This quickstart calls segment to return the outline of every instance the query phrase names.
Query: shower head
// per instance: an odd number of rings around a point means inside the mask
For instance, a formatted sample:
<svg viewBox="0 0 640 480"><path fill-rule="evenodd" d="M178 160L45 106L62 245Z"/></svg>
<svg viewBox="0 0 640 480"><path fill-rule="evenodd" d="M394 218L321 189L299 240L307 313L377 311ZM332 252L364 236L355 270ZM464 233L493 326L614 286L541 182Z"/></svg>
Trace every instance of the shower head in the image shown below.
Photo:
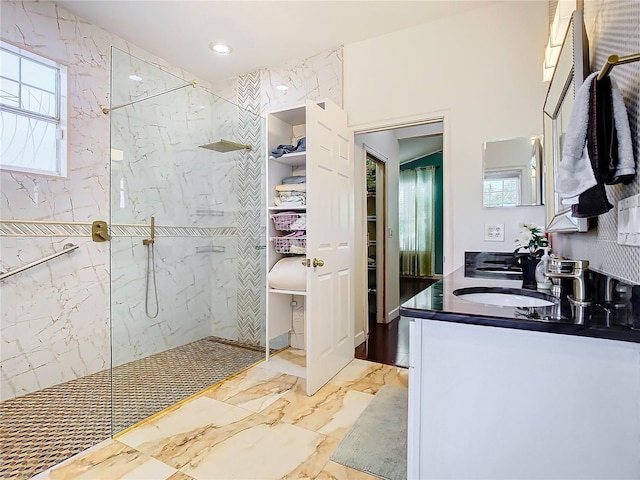
<svg viewBox="0 0 640 480"><path fill-rule="evenodd" d="M224 153L239 150L244 150L251 151L252 147L249 145L241 144L223 139L220 140L220 141L209 144L204 145L200 145L200 148L204 148Z"/></svg>

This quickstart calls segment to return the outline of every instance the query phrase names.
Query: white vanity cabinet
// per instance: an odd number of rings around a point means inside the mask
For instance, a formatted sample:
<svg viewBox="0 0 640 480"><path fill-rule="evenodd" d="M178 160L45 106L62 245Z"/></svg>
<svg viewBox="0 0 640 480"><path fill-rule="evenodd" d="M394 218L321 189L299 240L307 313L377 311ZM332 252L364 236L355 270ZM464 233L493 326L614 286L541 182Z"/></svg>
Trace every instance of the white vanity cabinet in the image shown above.
<svg viewBox="0 0 640 480"><path fill-rule="evenodd" d="M304 237L305 255L295 255L306 268L306 288L303 292L270 288L267 281L267 310L266 337L267 353L272 340L292 332L292 301L297 294L304 298L304 337L306 392L311 396L354 357L353 323L354 313L353 297L354 241L353 133L347 126L347 114L334 104L327 100L321 103L308 101L305 105L272 112L267 115L267 164L266 175L267 233L270 240L267 249L267 274L281 258L300 252L302 242L292 239L297 247L289 252L277 246L288 232L278 231L271 217L275 213L287 211L305 215L306 233ZM293 207L274 205L275 186L282 184L283 177L306 174L306 205ZM296 145L296 140L306 136L306 150L271 159L269 152L279 145Z"/></svg>
<svg viewBox="0 0 640 480"><path fill-rule="evenodd" d="M640 344L620 341L411 318L410 335L408 479L640 479Z"/></svg>

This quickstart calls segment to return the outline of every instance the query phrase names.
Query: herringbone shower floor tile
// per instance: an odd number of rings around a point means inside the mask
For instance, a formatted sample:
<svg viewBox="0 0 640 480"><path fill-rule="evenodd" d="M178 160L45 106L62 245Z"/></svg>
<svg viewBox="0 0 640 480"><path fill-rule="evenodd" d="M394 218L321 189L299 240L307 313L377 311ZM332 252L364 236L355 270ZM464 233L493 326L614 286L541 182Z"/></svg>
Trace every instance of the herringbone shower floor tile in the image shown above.
<svg viewBox="0 0 640 480"><path fill-rule="evenodd" d="M111 371L107 370L0 403L0 479L26 479L111 436ZM113 371L113 433L118 432L260 361L265 351L214 337L209 337L117 367Z"/></svg>

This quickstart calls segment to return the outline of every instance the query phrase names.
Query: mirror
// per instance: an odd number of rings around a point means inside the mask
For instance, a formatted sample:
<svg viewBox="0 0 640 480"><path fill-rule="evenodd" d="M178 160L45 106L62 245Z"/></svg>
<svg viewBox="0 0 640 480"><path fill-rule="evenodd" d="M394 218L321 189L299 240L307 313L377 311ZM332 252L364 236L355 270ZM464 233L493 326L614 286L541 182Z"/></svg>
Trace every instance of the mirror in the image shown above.
<svg viewBox="0 0 640 480"><path fill-rule="evenodd" d="M520 137L483 143L483 207L505 207L542 205L542 185L541 136L533 137Z"/></svg>
<svg viewBox="0 0 640 480"><path fill-rule="evenodd" d="M586 35L583 22L582 11L577 9L573 14L560 52L552 80L551 80L543 110L543 131L545 140L544 151L544 192L546 211L546 232L582 232L587 231L588 227L587 219L572 217L570 207L563 205L555 190L555 180L562 157L562 148L570 114L574 103L575 92L588 74L588 53Z"/></svg>

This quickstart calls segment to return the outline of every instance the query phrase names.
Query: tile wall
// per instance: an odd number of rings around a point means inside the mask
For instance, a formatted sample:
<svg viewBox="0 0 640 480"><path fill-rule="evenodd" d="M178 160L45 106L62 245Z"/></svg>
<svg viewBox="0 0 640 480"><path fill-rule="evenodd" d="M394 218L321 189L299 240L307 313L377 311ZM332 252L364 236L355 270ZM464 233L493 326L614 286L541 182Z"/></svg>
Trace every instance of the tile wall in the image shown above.
<svg viewBox="0 0 640 480"><path fill-rule="evenodd" d="M596 224L587 233L563 234L554 234L553 245L555 251L569 257L589 260L590 267L600 272L634 284L640 284L640 247L617 245L617 201L640 192L640 62L613 67L611 75L617 83L624 97L631 128L634 154L636 161L636 178L628 185L607 186L607 196L615 208L607 213L598 217ZM640 52L640 3L636 0L584 0L585 24L589 42L590 58L590 68L591 72L600 71L609 55L616 54L621 56Z"/></svg>

